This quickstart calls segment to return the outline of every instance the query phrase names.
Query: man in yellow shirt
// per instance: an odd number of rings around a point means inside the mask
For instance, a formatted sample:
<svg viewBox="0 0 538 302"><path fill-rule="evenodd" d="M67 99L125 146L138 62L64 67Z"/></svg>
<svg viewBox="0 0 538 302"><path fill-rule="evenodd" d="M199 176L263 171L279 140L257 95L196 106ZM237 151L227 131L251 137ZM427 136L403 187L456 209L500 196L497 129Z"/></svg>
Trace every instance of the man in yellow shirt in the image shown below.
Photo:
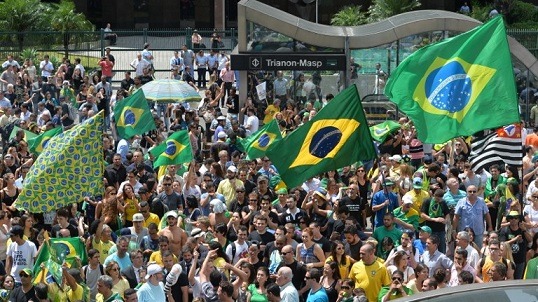
<svg viewBox="0 0 538 302"><path fill-rule="evenodd" d="M281 100L277 98L277 99L274 100L273 104L270 104L266 109L264 112L265 115L263 120L263 124L267 124L271 122L274 118L274 115L278 112L280 112L280 106Z"/></svg>
<svg viewBox="0 0 538 302"><path fill-rule="evenodd" d="M349 278L355 281L355 288L361 288L365 291L368 301L377 301L378 294L382 287L390 285L391 281L386 266L380 262L376 260L375 251L374 247L370 243L366 243L361 247L360 252L361 260L357 262L353 265L349 274Z"/></svg>
<svg viewBox="0 0 538 302"><path fill-rule="evenodd" d="M160 225L160 220L157 214L155 214L150 212L150 208L148 202L144 201L143 201L139 203L140 209L140 211L142 214L144 218L143 227L148 227L150 223L155 223L157 226Z"/></svg>
<svg viewBox="0 0 538 302"><path fill-rule="evenodd" d="M162 234L159 238L159 250L152 253L151 255L148 263L154 262L161 266L164 266L163 259L166 255L170 254L173 256L174 262L175 263L179 262L178 261L177 257L173 254L171 253L169 245L169 238L163 235Z"/></svg>

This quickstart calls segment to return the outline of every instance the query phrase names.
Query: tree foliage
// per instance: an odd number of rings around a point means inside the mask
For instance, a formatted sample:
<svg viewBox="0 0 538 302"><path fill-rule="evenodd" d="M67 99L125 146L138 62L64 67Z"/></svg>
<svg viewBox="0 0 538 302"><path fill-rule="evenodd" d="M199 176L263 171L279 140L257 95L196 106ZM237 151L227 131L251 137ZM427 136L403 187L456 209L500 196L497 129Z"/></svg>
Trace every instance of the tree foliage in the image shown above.
<svg viewBox="0 0 538 302"><path fill-rule="evenodd" d="M372 4L368 10L368 22L375 22L403 13L411 11L419 7L421 4L419 0L373 0Z"/></svg>
<svg viewBox="0 0 538 302"><path fill-rule="evenodd" d="M0 3L0 28L4 31L16 32L17 34L13 35L16 39L20 52L24 47L25 33L32 31L51 31L63 33L75 30L92 30L93 26L84 15L75 11L75 6L72 0L62 0L59 4L49 3L44 3L39 0L6 0ZM71 41L69 36L66 43ZM64 43L67 37L63 37ZM5 37L11 39L14 37Z"/></svg>
<svg viewBox="0 0 538 302"><path fill-rule="evenodd" d="M336 13L331 20L331 25L336 26L355 26L367 23L366 16L365 12L361 11L361 6L346 6Z"/></svg>

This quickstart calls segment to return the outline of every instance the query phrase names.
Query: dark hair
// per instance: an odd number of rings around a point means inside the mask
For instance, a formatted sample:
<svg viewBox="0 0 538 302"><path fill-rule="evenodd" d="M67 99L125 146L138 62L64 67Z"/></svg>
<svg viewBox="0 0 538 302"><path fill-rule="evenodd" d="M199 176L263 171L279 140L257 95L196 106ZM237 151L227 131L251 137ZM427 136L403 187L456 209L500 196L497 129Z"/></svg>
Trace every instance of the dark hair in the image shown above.
<svg viewBox="0 0 538 302"><path fill-rule="evenodd" d="M270 293L274 295L275 296L280 297L280 292L281 292L280 288L277 284L273 283L272 283L268 285L266 290L268 294Z"/></svg>
<svg viewBox="0 0 538 302"><path fill-rule="evenodd" d="M440 241L439 237L435 235L431 235L429 239L430 239L430 241L434 244L439 245Z"/></svg>
<svg viewBox="0 0 538 302"><path fill-rule="evenodd" d="M198 200L196 196L192 195L188 195L186 198L186 202L187 208L197 208L198 206Z"/></svg>
<svg viewBox="0 0 538 302"><path fill-rule="evenodd" d="M356 226L354 225L350 225L346 226L344 230L344 234L358 235L356 234L358 234L358 230Z"/></svg>
<svg viewBox="0 0 538 302"><path fill-rule="evenodd" d="M322 275L319 269L315 268L313 268L308 271L310 274L310 278L316 280L319 284Z"/></svg>
<svg viewBox="0 0 538 302"><path fill-rule="evenodd" d="M226 224L222 223L220 223L215 226L215 230L216 232L224 234L225 237L228 231L228 228Z"/></svg>
<svg viewBox="0 0 538 302"><path fill-rule="evenodd" d="M433 277L437 283L442 283L445 281L446 277L447 274L445 269L441 267L436 269L433 275Z"/></svg>
<svg viewBox="0 0 538 302"><path fill-rule="evenodd" d="M471 272L463 270L464 271L460 272L459 276L462 280L464 284L470 284L474 283L474 278ZM460 285L462 285L461 283Z"/></svg>
<svg viewBox="0 0 538 302"><path fill-rule="evenodd" d="M89 259L93 258L96 254L100 253L97 249L93 249L93 248L89 250L88 251L87 255Z"/></svg>
<svg viewBox="0 0 538 302"><path fill-rule="evenodd" d="M467 259L468 255L468 254L467 250L462 248L457 248L459 249L456 249L455 253L460 255L465 259Z"/></svg>
<svg viewBox="0 0 538 302"><path fill-rule="evenodd" d="M225 294L229 297L232 297L234 290L234 286L228 281L222 281L219 283L220 289L221 287L221 292Z"/></svg>
<svg viewBox="0 0 538 302"><path fill-rule="evenodd" d="M215 287L219 286L219 285L222 280L222 272L221 274L218 270L214 270L210 273L209 278L210 282L213 287Z"/></svg>
<svg viewBox="0 0 538 302"><path fill-rule="evenodd" d="M345 245L339 240L337 240L333 242L331 252L332 259L335 261L339 261L338 260L336 256L336 252L338 245L342 245L345 249ZM348 260L345 253L344 254L340 260L339 264L346 267Z"/></svg>
<svg viewBox="0 0 538 302"><path fill-rule="evenodd" d="M258 271L262 271L267 275L267 279L264 285L265 288L267 288L267 285L271 282L270 278L270 274L268 268L266 266L262 266L258 268ZM257 278L254 282L256 288L260 288L258 287L260 286L258 281ZM252 272L251 273L252 275Z"/></svg>
<svg viewBox="0 0 538 302"><path fill-rule="evenodd" d="M210 251L211 250L217 250L217 257L219 257L223 258L226 262L230 263L231 262L227 255L224 251L221 244L219 242L215 241L212 241L208 243Z"/></svg>
<svg viewBox="0 0 538 302"><path fill-rule="evenodd" d="M255 272L255 267L251 264L247 262L243 262L240 266L245 268L245 267L249 269L250 273L249 277L247 281L249 281L246 283L250 284L254 283L256 275Z"/></svg>
<svg viewBox="0 0 538 302"><path fill-rule="evenodd" d="M47 299L48 293L48 285L44 283L41 282L37 284L34 287L35 294L38 299Z"/></svg>
<svg viewBox="0 0 538 302"><path fill-rule="evenodd" d="M337 262L333 261L332 261L328 263L327 263L334 272L333 274L333 278L336 282L337 281L341 279L340 271L339 270L339 266Z"/></svg>

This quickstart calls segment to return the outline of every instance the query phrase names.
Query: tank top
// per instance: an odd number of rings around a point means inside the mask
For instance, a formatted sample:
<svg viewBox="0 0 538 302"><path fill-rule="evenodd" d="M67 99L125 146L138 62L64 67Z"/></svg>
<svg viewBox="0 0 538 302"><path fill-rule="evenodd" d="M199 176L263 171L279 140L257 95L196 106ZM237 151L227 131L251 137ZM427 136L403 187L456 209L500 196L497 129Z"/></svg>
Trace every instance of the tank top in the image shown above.
<svg viewBox="0 0 538 302"><path fill-rule="evenodd" d="M301 260L304 264L313 263L319 262L319 260L315 255L314 253L315 243L309 248L305 248L305 244L301 244L300 249L300 258Z"/></svg>
<svg viewBox="0 0 538 302"><path fill-rule="evenodd" d="M329 301L336 301L338 297L338 293L335 288L337 282L335 279L332 284L328 287L322 287L324 288L329 299Z"/></svg>
<svg viewBox="0 0 538 302"><path fill-rule="evenodd" d="M11 206L17 198L19 194L19 190L20 189L16 188L16 192L14 196L9 196L6 191L2 190L1 197L1 202L7 205L7 206Z"/></svg>

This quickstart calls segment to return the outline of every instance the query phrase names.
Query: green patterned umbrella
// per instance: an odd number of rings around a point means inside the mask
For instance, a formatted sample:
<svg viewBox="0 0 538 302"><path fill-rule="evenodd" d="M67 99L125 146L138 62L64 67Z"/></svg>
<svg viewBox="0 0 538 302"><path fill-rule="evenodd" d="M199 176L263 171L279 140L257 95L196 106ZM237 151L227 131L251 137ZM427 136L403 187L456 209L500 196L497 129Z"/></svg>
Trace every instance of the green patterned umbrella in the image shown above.
<svg viewBox="0 0 538 302"><path fill-rule="evenodd" d="M159 103L173 103L196 102L200 101L201 97L195 89L186 82L178 80L168 79L157 80L151 81L142 86L142 89L147 100Z"/></svg>

